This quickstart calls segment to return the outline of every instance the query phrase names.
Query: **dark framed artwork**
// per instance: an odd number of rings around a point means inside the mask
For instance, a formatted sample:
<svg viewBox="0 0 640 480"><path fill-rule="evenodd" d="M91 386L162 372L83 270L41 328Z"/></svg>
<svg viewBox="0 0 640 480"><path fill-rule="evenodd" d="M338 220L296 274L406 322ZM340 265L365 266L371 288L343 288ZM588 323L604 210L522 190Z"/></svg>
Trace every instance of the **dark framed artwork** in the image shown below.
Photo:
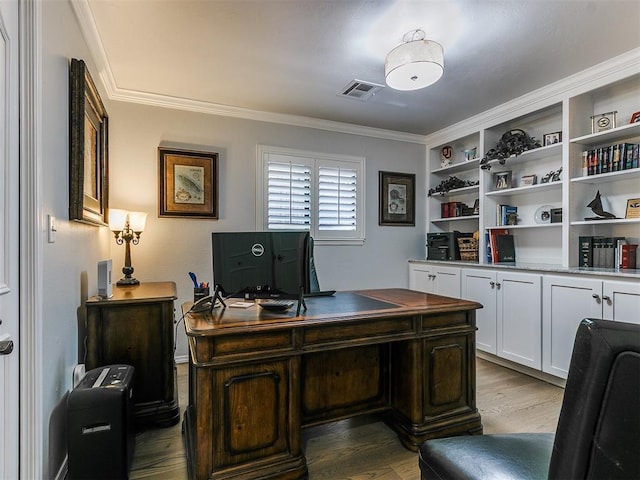
<svg viewBox="0 0 640 480"><path fill-rule="evenodd" d="M69 96L70 108L69 133L70 137L69 186L69 219L97 225L105 225L108 206L108 116L97 90L84 61L76 59L71 59L69 74Z"/></svg>
<svg viewBox="0 0 640 480"><path fill-rule="evenodd" d="M212 152L192 151L159 147L158 151L159 159L159 217L192 217L218 219L218 154Z"/></svg>
<svg viewBox="0 0 640 480"><path fill-rule="evenodd" d="M386 226L415 226L415 174L410 174L379 171L379 225Z"/></svg>

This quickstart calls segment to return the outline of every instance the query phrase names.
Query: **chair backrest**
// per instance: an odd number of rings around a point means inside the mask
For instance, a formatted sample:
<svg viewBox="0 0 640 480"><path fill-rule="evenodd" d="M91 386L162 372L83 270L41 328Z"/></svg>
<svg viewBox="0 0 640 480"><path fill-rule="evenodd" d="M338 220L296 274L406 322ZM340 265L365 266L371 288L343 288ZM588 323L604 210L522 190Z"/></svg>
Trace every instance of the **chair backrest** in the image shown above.
<svg viewBox="0 0 640 480"><path fill-rule="evenodd" d="M549 479L640 479L640 324L634 324L602 320L586 319L580 323L576 336L549 469Z"/></svg>

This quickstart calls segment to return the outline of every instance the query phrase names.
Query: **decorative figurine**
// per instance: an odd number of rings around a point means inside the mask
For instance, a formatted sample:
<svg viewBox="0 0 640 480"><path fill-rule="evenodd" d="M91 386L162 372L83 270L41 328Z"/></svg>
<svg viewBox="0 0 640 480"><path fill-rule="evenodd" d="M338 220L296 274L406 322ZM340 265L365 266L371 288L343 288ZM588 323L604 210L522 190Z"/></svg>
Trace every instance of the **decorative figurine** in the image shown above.
<svg viewBox="0 0 640 480"><path fill-rule="evenodd" d="M599 189L595 197L587 206L589 208L598 216L594 217L585 217L585 220L593 220L614 219L618 217L610 213L603 210L602 202L601 197Z"/></svg>

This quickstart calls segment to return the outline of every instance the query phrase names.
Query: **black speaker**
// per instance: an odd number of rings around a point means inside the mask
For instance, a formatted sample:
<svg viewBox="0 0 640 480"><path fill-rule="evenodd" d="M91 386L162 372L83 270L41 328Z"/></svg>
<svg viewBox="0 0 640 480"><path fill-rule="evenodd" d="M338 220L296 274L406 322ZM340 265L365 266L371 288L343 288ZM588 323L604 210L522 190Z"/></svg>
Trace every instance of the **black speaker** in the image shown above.
<svg viewBox="0 0 640 480"><path fill-rule="evenodd" d="M133 424L134 405L132 401L133 391L134 367L127 365L111 365L89 370L67 399L68 415L68 480L127 479L133 454L135 435Z"/></svg>

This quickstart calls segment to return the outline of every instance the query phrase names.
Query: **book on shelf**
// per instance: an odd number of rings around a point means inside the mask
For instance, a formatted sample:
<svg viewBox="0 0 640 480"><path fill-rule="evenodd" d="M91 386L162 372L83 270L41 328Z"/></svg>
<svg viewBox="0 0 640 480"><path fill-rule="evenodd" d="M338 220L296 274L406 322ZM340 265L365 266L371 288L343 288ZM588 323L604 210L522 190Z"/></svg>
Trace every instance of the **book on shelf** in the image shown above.
<svg viewBox="0 0 640 480"><path fill-rule="evenodd" d="M580 236L579 239L579 250L578 248L579 256L579 267L593 267L593 236Z"/></svg>
<svg viewBox="0 0 640 480"><path fill-rule="evenodd" d="M623 247L627 242L625 237L587 236L580 236L578 242L578 263L579 267L588 267L612 269L621 268Z"/></svg>
<svg viewBox="0 0 640 480"><path fill-rule="evenodd" d="M516 261L516 253L515 248L514 239L513 235L507 234L496 235L496 240L495 242L498 250L497 263L511 263Z"/></svg>
<svg viewBox="0 0 640 480"><path fill-rule="evenodd" d="M634 244L624 244L621 248L622 251L621 256L621 269L635 269L637 265L637 251L638 245Z"/></svg>
<svg viewBox="0 0 640 480"><path fill-rule="evenodd" d="M508 229L494 229L496 228L490 230L489 235L489 240L491 252L492 263L498 263L499 254L498 251L498 247L496 241L496 237L499 235L508 235L509 233Z"/></svg>
<svg viewBox="0 0 640 480"><path fill-rule="evenodd" d="M496 226L517 225L517 208L518 207L504 204L498 204L496 208Z"/></svg>
<svg viewBox="0 0 640 480"><path fill-rule="evenodd" d="M640 159L640 144L620 143L588 150L582 152L582 171L583 175L596 175L630 169L638 167Z"/></svg>
<svg viewBox="0 0 640 480"><path fill-rule="evenodd" d="M493 263L492 256L492 252L490 242L490 234L485 232L486 258L487 263Z"/></svg>

